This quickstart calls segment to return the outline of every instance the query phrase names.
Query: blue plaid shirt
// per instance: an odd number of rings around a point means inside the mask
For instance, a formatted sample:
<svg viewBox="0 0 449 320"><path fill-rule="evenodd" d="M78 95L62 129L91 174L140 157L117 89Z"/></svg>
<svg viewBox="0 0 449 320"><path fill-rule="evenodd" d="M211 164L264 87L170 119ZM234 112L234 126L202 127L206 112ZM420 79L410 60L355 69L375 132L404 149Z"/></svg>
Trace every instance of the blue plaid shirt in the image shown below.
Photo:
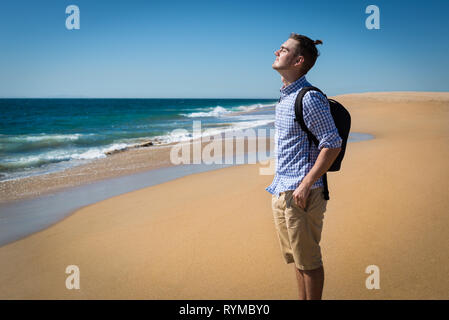
<svg viewBox="0 0 449 320"><path fill-rule="evenodd" d="M303 76L286 87L281 88L281 98L275 109L275 150L276 170L273 182L266 190L272 194L278 197L280 192L296 189L312 168L322 148L337 148L341 147L342 140L339 135L330 111L330 106L325 96L316 91L310 91L306 93L303 99L303 112L304 122L314 136L318 139L319 143L317 148L312 141L312 147L309 149L309 144L306 133L302 130L298 122L295 121L295 114L294 107L296 98L299 92L304 87L312 85ZM322 176L310 187L313 189L324 186ZM309 150L311 150L310 158L312 161L308 162Z"/></svg>

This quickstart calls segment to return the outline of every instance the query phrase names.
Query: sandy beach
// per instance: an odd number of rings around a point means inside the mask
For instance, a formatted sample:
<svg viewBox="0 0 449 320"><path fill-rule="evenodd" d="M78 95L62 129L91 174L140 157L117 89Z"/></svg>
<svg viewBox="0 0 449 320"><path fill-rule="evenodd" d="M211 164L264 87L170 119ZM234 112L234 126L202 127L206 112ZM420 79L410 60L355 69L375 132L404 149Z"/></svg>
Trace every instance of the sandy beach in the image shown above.
<svg viewBox="0 0 449 320"><path fill-rule="evenodd" d="M276 236L271 209L271 195L264 190L271 183L273 175L260 175L260 170L268 165L259 163L241 165L196 174L117 196L82 208L53 226L0 248L0 299L297 299L297 290L293 266L283 263ZM448 236L449 224L447 191L449 187L449 93L392 92L351 94L334 97L350 111L352 118L351 132L362 132L374 135L375 139L348 144L341 171L328 174L330 197L325 215L322 244L325 278L323 299L449 299L449 247ZM65 271L68 265L77 265L80 271L80 290L68 290L65 285L67 275ZM380 270L380 290L367 290L365 268L376 264Z"/></svg>

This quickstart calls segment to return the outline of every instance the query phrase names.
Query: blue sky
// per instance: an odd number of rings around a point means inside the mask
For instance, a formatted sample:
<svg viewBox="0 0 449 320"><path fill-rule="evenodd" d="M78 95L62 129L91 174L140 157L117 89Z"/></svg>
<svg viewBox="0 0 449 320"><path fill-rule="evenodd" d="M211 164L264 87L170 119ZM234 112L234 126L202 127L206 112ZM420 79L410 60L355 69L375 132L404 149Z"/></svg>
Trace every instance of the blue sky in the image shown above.
<svg viewBox="0 0 449 320"><path fill-rule="evenodd" d="M262 1L229 0L187 1L115 1L73 0L38 1L2 0L0 7L0 97L95 97L232 98L278 98L281 84L279 75L271 67L275 51L292 31L323 41L317 63L307 76L309 81L330 95L358 92L387 91L449 91L449 69L447 61L449 53L449 1L356 0L340 1ZM369 30L365 28L366 8L371 3L380 8L380 30ZM67 30L65 8L72 4L79 6L81 26L80 30Z"/></svg>

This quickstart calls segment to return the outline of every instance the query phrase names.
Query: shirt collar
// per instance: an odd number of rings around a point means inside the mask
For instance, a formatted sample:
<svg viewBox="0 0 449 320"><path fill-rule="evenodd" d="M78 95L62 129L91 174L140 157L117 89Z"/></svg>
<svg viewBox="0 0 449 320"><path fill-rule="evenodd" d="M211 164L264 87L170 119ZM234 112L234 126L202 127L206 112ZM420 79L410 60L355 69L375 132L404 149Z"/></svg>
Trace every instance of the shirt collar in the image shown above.
<svg viewBox="0 0 449 320"><path fill-rule="evenodd" d="M285 87L284 85L280 90L281 94L281 96L285 96L291 94L289 93L295 92L300 89L306 85L306 79L304 74L303 76L299 78L299 79Z"/></svg>

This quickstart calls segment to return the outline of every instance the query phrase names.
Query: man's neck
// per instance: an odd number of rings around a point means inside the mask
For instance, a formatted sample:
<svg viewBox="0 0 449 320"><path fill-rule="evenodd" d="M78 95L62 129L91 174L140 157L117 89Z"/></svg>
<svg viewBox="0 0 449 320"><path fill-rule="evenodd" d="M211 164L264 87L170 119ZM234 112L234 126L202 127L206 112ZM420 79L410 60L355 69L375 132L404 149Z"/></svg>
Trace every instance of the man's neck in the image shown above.
<svg viewBox="0 0 449 320"><path fill-rule="evenodd" d="M294 74L287 72L280 72L281 74L281 79L284 84L284 88L301 78L301 77L305 75L304 73L294 73Z"/></svg>

